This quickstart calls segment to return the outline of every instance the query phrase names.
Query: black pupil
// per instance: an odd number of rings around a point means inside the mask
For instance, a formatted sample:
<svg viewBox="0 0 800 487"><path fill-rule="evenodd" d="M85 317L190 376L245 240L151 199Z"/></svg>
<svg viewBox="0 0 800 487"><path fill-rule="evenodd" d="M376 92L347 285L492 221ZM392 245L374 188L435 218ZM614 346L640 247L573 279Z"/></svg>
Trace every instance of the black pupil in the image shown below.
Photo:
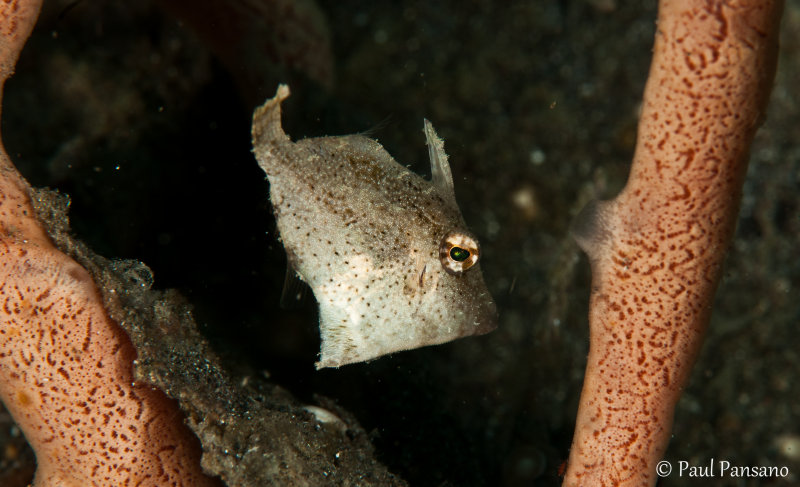
<svg viewBox="0 0 800 487"><path fill-rule="evenodd" d="M458 262L461 262L469 258L470 254L468 250L458 247L454 247L450 251L450 255L452 259Z"/></svg>

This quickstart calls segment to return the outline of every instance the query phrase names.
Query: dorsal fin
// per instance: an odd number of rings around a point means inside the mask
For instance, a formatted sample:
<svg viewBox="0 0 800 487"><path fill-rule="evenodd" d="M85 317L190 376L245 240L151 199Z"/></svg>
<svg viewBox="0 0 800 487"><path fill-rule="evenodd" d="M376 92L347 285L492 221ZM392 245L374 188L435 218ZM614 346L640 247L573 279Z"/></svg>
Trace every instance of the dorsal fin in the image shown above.
<svg viewBox="0 0 800 487"><path fill-rule="evenodd" d="M431 123L426 119L424 119L424 131L428 147L431 166L432 184L440 189L442 195L448 199L454 206L456 205L453 180L451 171L448 160L448 157L444 150L444 143L442 139L438 137Z"/></svg>
<svg viewBox="0 0 800 487"><path fill-rule="evenodd" d="M251 131L253 148L257 150L263 145L268 144L274 144L280 141L290 142L289 138L283 131L281 123L281 102L289 96L290 92L288 85L280 84L277 89L275 97L268 100L261 106L256 108L253 115L253 122Z"/></svg>

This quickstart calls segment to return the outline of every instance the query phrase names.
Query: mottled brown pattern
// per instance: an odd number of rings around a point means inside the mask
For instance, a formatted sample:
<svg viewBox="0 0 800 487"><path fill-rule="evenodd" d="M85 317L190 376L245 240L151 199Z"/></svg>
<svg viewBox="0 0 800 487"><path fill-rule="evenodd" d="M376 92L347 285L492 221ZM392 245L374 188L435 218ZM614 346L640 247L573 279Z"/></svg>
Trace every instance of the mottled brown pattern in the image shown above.
<svg viewBox="0 0 800 487"><path fill-rule="evenodd" d="M656 484L655 463L662 458L670 436L673 411L701 343L724 255L733 231L752 138L762 119L773 76L780 2L764 1L661 1L654 57L645 93L636 153L627 186L615 200L597 203L583 213L576 226L576 238L592 260L593 284L590 315L591 345L574 440L564 486L646 486Z"/></svg>
<svg viewBox="0 0 800 487"><path fill-rule="evenodd" d="M36 452L38 465L34 485L38 487L127 486L193 486L216 485L199 468L199 444L182 423L179 410L164 394L145 384L135 384L132 370L135 351L125 332L107 316L97 289L87 271L55 248L37 220L28 195L29 187L16 171L4 150L0 150L0 397ZM8 77L38 14L39 1L0 1L0 47L1 83Z"/></svg>

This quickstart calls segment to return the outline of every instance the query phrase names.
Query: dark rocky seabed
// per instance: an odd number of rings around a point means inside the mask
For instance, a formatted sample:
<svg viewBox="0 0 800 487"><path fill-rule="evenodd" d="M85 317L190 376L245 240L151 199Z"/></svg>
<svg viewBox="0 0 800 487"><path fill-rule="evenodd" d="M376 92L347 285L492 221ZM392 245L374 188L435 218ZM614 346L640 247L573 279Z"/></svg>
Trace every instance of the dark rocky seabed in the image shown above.
<svg viewBox="0 0 800 487"><path fill-rule="evenodd" d="M412 486L559 485L558 468L567 459L588 346L589 264L568 236L569 221L590 198L613 196L624 184L634 145L638 108L650 60L656 11L654 1L410 2L320 1L331 37L331 53L313 58L334 67L329 89L305 76L316 66L291 66L287 48L274 39L269 55L218 60L190 29L148 2L48 1L3 99L3 140L15 164L34 186L50 186L70 195L72 229L100 255L142 260L154 271L156 288L177 288L190 301L202 333L235 373L265 375L309 404L324 395L355 415L374 445L377 458ZM250 153L249 127L251 108L273 94L280 81L290 83L294 95L285 104L285 129L294 138L370 131L398 161L423 174L429 171L421 119L429 118L445 141L464 218L482 241L484 276L500 311L500 328L491 335L394 355L369 363L316 372L313 367L319 344L313 298L295 310L278 309L285 260L268 203L266 181ZM800 483L800 352L795 328L800 320L800 101L795 93L800 81L800 1L785 4L778 73L766 121L753 146L738 228L718 293L706 342L678 409L667 460L703 465L712 458L738 465L789 467L791 477L775 479L662 479L660 486L787 486ZM0 413L0 485L25 485L33 460L6 413ZM259 86L243 84L241 72L267 72Z"/></svg>

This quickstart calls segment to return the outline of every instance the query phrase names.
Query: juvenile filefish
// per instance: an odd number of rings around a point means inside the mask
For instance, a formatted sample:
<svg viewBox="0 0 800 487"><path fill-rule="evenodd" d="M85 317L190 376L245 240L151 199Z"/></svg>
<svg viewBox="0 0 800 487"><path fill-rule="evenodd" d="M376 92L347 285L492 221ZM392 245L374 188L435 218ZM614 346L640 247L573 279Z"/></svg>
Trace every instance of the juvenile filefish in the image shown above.
<svg viewBox="0 0 800 487"><path fill-rule="evenodd" d="M293 143L281 128L281 102L290 95L288 86L280 85L276 96L255 110L252 135L255 156L268 177L277 226L291 266L311 288L318 302L322 343L317 369L364 361L393 352L446 342L461 337L486 333L496 328L496 309L479 269L480 249L476 238L468 232L455 199L452 176L442 142L426 119L424 126L431 162L432 178L429 182L394 161L378 142L362 135L314 138Z"/></svg>

